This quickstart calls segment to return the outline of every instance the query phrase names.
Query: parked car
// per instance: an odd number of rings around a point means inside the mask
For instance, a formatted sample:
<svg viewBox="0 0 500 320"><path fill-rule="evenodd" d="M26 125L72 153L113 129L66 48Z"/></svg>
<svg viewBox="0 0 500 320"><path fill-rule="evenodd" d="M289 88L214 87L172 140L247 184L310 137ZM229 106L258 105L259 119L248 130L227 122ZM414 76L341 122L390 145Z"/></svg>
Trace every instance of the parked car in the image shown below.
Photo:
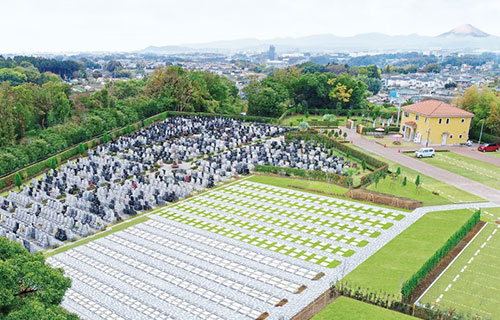
<svg viewBox="0 0 500 320"><path fill-rule="evenodd" d="M483 144L478 147L478 151L483 152L489 152L498 151L499 149L499 144L497 143L490 143L486 144Z"/></svg>
<svg viewBox="0 0 500 320"><path fill-rule="evenodd" d="M421 148L415 152L415 156L418 158L430 157L434 157L435 155L435 150L432 148Z"/></svg>

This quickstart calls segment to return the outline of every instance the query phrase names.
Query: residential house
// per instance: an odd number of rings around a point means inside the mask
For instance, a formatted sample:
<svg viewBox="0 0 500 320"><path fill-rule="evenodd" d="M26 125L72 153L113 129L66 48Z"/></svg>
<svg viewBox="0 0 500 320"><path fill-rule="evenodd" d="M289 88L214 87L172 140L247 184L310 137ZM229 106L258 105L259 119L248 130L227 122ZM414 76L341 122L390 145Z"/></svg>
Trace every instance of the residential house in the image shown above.
<svg viewBox="0 0 500 320"><path fill-rule="evenodd" d="M458 145L467 142L471 120L474 114L457 107L441 101L435 100L428 100L402 107L402 118L400 131L403 135L405 140L412 141L426 146L435 145Z"/></svg>

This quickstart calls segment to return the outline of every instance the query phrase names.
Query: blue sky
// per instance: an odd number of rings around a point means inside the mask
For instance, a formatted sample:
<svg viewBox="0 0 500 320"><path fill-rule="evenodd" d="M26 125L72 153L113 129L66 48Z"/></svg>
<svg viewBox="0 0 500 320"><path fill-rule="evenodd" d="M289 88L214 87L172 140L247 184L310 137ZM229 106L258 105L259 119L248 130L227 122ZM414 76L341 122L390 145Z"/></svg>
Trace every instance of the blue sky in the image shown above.
<svg viewBox="0 0 500 320"><path fill-rule="evenodd" d="M488 33L500 35L500 0L494 0L287 0L84 0L1 0L2 18L0 22L0 52L10 53L92 51L128 51L139 50L150 45L172 45L244 38L254 38L265 39L277 37L293 37L329 33L344 36L370 32L380 32L390 34L407 34L436 35L462 24L469 23Z"/></svg>

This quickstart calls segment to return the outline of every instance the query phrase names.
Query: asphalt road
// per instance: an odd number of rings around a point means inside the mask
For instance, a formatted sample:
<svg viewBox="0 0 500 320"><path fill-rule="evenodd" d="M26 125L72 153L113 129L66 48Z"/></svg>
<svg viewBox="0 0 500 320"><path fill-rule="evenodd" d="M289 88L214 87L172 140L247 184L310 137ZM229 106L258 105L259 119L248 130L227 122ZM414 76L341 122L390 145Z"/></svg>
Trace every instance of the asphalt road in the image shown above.
<svg viewBox="0 0 500 320"><path fill-rule="evenodd" d="M429 176L447 183L465 191L478 196L482 198L500 205L500 190L495 189L480 183L461 176L419 160L408 156L398 152L398 148L386 148L374 141L368 140L363 138L353 130L341 128L349 133L348 140L352 140L353 144L400 164L406 166ZM488 156L478 152L474 153L466 147L459 152L451 150L472 158L498 165L500 164L496 157ZM488 161L485 160L487 156Z"/></svg>

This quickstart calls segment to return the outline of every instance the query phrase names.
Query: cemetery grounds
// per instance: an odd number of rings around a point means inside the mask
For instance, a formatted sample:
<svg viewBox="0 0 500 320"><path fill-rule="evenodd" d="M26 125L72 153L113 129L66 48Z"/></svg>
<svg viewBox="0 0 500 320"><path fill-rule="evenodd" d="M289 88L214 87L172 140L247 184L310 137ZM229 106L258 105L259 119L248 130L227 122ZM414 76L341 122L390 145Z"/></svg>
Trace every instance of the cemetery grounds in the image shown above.
<svg viewBox="0 0 500 320"><path fill-rule="evenodd" d="M438 305L443 309L455 308L455 313L478 314L484 319L500 319L499 309L500 281L499 273L500 269L500 225L488 222L461 253L419 299L419 303Z"/></svg>
<svg viewBox="0 0 500 320"><path fill-rule="evenodd" d="M424 158L422 160L438 167L481 183L493 188L500 190L500 167L496 166L492 164L474 159L451 152L436 152L436 153L434 158Z"/></svg>
<svg viewBox="0 0 500 320"><path fill-rule="evenodd" d="M418 219L424 213L412 213L254 182L251 178L240 180L173 204L148 214L148 220L89 242L48 258L48 262L55 267L62 267L74 282L61 303L64 307L86 319L196 319L289 319L328 289L331 283L342 278Z"/></svg>

